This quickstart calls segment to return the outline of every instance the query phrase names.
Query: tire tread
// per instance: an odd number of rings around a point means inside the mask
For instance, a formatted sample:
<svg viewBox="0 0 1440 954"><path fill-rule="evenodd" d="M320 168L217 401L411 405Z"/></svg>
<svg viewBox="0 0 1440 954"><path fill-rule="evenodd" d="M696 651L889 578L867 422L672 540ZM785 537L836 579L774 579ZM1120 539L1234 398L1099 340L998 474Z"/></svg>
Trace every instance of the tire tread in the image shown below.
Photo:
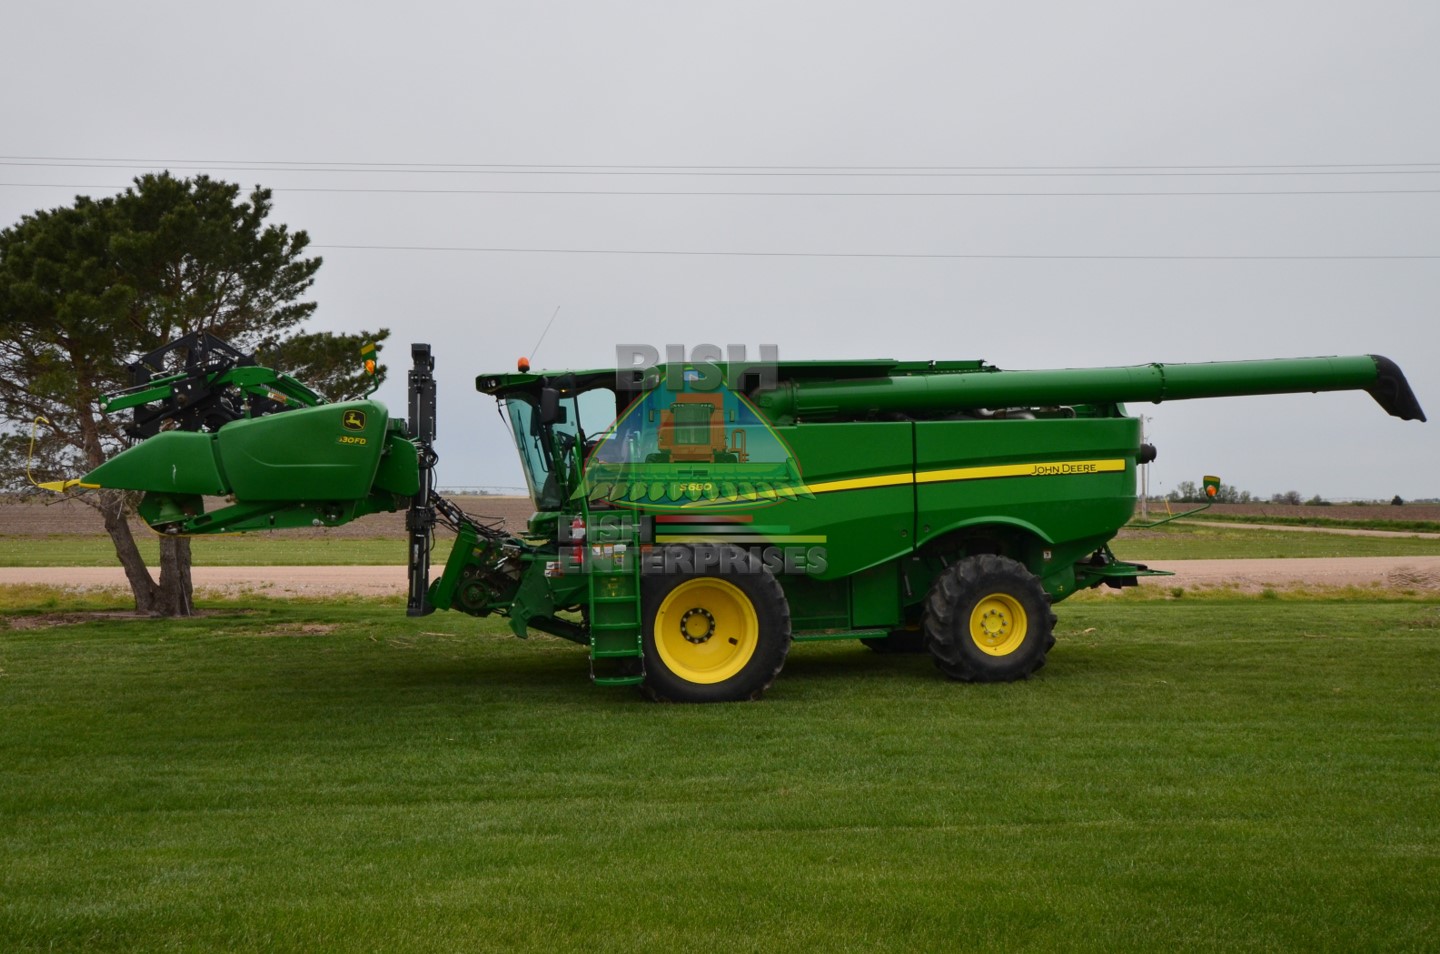
<svg viewBox="0 0 1440 954"><path fill-rule="evenodd" d="M1054 645L1053 629L1056 620L1039 580L1017 561L999 555L983 554L966 558L951 565L936 578L926 599L923 628L927 647L939 669L953 680L969 682L992 682L1024 679L1044 666L1049 649ZM970 646L967 619L971 596L983 587L994 588L987 581L996 579L1012 582L1016 590L1011 595L1027 599L1031 604L1028 615L1034 622L1036 633L1029 634L1014 658L1006 657L1000 665Z"/></svg>
<svg viewBox="0 0 1440 954"><path fill-rule="evenodd" d="M664 669L656 653L652 653L654 639L651 630L654 612L675 581L670 577L651 577L643 582L645 646L647 676L639 688L644 697L656 702L721 702L758 700L771 686L783 667L791 644L791 617L787 599L779 581L754 555L736 546L728 545L727 549L734 551L732 566L744 561L747 566L745 576L757 586L759 599L751 602L767 601L777 617L776 634L772 634L768 643L763 632L755 655L768 654L771 661L761 669L746 674L746 679L737 682L738 676L717 685L701 685L666 679L664 674L657 674L656 669ZM682 579L705 575L685 574Z"/></svg>

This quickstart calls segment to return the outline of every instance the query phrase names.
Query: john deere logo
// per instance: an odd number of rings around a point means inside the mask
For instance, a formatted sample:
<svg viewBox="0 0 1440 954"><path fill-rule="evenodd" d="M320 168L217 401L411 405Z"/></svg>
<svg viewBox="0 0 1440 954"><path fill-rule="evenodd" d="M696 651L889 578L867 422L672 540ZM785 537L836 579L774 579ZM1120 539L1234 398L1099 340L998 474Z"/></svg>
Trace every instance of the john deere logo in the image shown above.
<svg viewBox="0 0 1440 954"><path fill-rule="evenodd" d="M366 416L364 412L359 410L347 410L344 414L342 420L342 426L348 430L358 431L364 430L366 423Z"/></svg>

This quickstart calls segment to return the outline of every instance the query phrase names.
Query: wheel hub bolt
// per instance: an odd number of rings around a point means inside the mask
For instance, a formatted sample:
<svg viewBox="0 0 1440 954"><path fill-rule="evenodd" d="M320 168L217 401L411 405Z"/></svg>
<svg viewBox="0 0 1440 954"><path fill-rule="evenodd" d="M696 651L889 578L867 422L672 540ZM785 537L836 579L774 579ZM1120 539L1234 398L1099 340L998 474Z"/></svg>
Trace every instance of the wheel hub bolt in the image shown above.
<svg viewBox="0 0 1440 954"><path fill-rule="evenodd" d="M706 642L715 634L715 618L707 609L696 607L685 612L679 622L680 631L683 638L687 641L694 644L702 644ZM691 619L696 619L698 624L703 624L705 630L698 634L691 633Z"/></svg>

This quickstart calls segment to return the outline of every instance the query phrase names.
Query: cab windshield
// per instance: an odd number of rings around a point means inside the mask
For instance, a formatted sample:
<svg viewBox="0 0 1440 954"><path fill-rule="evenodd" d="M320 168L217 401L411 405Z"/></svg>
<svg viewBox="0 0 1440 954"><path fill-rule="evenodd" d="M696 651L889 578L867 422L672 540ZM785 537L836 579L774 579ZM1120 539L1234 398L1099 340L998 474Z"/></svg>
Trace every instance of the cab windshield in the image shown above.
<svg viewBox="0 0 1440 954"><path fill-rule="evenodd" d="M539 410L532 395L516 395L505 399L506 411L525 473L526 483L537 511L557 511L578 486L580 474L576 465L575 447L588 448L588 444L600 438L612 424L616 413L614 392L606 388L597 388L564 398L559 403L559 419L542 425Z"/></svg>

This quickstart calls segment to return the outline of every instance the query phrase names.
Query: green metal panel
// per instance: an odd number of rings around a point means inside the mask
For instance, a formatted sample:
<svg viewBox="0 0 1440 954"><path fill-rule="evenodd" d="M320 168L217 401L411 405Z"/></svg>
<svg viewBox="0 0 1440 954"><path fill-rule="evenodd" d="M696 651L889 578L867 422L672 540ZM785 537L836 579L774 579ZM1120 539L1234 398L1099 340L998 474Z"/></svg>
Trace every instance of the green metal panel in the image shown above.
<svg viewBox="0 0 1440 954"><path fill-rule="evenodd" d="M1108 542L1133 513L1135 498L1135 460L1139 447L1139 422L1130 418L1078 418L1046 420L975 420L920 423L916 424L918 537L921 544L946 538L982 552L993 550L1023 561L1040 579L1054 601L1075 593L1074 564Z"/></svg>
<svg viewBox="0 0 1440 954"><path fill-rule="evenodd" d="M789 426L775 430L792 450L800 466L806 493L757 512L755 520L782 527L792 546L824 548L825 570L814 575L821 579L838 579L910 552L914 541L914 493L911 481L913 454L913 425L909 422L857 422Z"/></svg>
<svg viewBox="0 0 1440 954"><path fill-rule="evenodd" d="M790 608L792 629L797 634L807 631L851 630L849 598L849 579L823 580L803 575L786 575L779 578Z"/></svg>
<svg viewBox="0 0 1440 954"><path fill-rule="evenodd" d="M374 479L373 487L375 491L410 497L419 492L419 468L418 451L414 444L394 428L395 422L391 422L391 431L386 437L383 454Z"/></svg>
<svg viewBox="0 0 1440 954"><path fill-rule="evenodd" d="M886 628L898 625L901 620L901 599L900 574L898 564L892 561L856 574L850 579L851 603L851 627L879 627Z"/></svg>
<svg viewBox="0 0 1440 954"><path fill-rule="evenodd" d="M916 423L917 521L921 544L968 525L1001 521L1016 527L1034 527L1045 544L1112 534L1132 515L1135 502L1135 458L1139 449L1139 422L1131 418L1076 419L1042 420L976 420Z"/></svg>
<svg viewBox="0 0 1440 954"><path fill-rule="evenodd" d="M197 495L152 492L145 495L137 512L150 526L188 535L211 534L307 527L336 527L373 513L397 511L402 504L402 499L389 494L373 494L359 500L337 501L255 501L236 503L209 513L204 512L204 499Z"/></svg>
<svg viewBox="0 0 1440 954"><path fill-rule="evenodd" d="M248 501L284 500L301 501L328 500L353 500L365 497L374 483L387 430L388 412L378 401L366 400L304 408L254 419L231 422L217 433L220 462L237 498Z"/></svg>
<svg viewBox="0 0 1440 954"><path fill-rule="evenodd" d="M217 466L213 434L182 431L166 431L158 434L115 456L82 478L83 483L112 489L145 490L181 495L224 495L231 490Z"/></svg>
<svg viewBox="0 0 1440 954"><path fill-rule="evenodd" d="M536 620L551 617L557 604L555 594L545 573L545 555L527 554L523 575L509 607L510 629L517 637L526 638L531 625L543 631L549 631ZM576 601L572 599L559 605L569 605ZM573 583L572 579L563 582Z"/></svg>

